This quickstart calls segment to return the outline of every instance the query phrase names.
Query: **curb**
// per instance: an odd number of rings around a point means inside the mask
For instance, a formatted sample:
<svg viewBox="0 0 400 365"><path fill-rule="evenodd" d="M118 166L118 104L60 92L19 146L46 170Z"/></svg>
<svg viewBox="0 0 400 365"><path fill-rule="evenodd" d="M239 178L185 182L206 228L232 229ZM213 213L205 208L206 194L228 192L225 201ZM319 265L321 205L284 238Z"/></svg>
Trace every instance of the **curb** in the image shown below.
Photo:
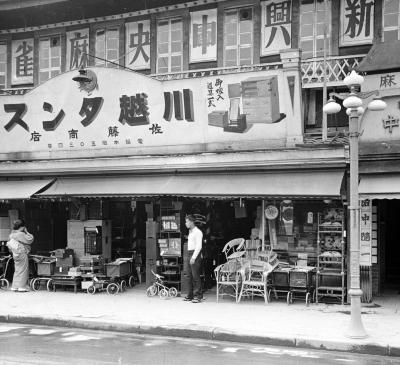
<svg viewBox="0 0 400 365"><path fill-rule="evenodd" d="M0 323L11 323L37 325L95 330L110 331L128 333L142 335L149 335L175 337L229 342L233 342L269 346L280 346L329 351L335 351L356 353L381 356L400 357L400 347L396 347L384 346L376 344L355 344L344 342L304 339L273 337L241 334L217 328L207 327L191 329L187 327L171 326L158 326L131 324L112 323L97 321L61 319L32 316L0 315Z"/></svg>

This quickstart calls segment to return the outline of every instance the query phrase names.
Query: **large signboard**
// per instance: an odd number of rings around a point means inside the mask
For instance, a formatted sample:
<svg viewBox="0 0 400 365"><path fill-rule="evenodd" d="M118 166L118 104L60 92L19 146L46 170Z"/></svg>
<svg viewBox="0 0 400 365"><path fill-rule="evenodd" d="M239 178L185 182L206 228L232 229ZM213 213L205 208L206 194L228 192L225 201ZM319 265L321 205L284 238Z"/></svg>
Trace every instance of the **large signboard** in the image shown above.
<svg viewBox="0 0 400 365"><path fill-rule="evenodd" d="M374 12L375 0L341 0L340 7L341 5L341 28L340 32L341 36L341 46L351 46L361 44L368 44L372 43L374 34Z"/></svg>
<svg viewBox="0 0 400 365"><path fill-rule="evenodd" d="M12 41L12 76L11 80L13 85L28 84L33 83L33 75L34 53L34 42L33 38L31 39L16 40Z"/></svg>
<svg viewBox="0 0 400 365"><path fill-rule="evenodd" d="M388 154L391 152L390 145L392 141L397 144L400 139L400 106L399 102L400 98L400 72L387 72L387 73L368 75L364 76L364 82L361 86L362 92L378 92L380 97L386 102L387 106L384 111L371 111L367 110L362 117L361 122L362 133L360 139L362 142L385 141L387 150ZM373 95L364 101L365 108L375 95Z"/></svg>
<svg viewBox="0 0 400 365"><path fill-rule="evenodd" d="M278 54L280 50L291 48L291 33L292 11L292 0L277 0L269 1L261 1L262 11L262 32L261 55Z"/></svg>
<svg viewBox="0 0 400 365"><path fill-rule="evenodd" d="M67 32L66 36L67 52L67 70L71 70L79 68L86 67L88 63L89 47L89 30L87 27L86 29L76 30Z"/></svg>
<svg viewBox="0 0 400 365"><path fill-rule="evenodd" d="M237 74L231 74L181 80L161 81L136 73L123 70L92 67L83 71L74 70L51 79L24 95L0 96L0 153L50 151L86 151L90 156L98 149L117 149L123 147L138 148L160 146L170 146L239 141L262 141L267 146L269 140L284 140L294 124L288 122L295 117L288 85L281 70L261 71ZM297 128L296 135L301 135L301 123L297 122Z"/></svg>
<svg viewBox="0 0 400 365"><path fill-rule="evenodd" d="M150 20L142 20L140 21L126 23L126 51L125 62L126 66L132 69L150 69Z"/></svg>
<svg viewBox="0 0 400 365"><path fill-rule="evenodd" d="M205 61L216 60L217 54L217 9L210 9L205 11L201 11L191 12L191 21L190 44L190 62L201 62Z"/></svg>

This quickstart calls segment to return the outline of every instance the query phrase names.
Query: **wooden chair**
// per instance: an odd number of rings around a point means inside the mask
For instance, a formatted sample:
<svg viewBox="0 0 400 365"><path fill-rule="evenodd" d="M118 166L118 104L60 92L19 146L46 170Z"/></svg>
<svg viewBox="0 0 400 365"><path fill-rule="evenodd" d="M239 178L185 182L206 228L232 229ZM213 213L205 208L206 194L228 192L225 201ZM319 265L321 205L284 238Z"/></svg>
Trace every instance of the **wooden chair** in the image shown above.
<svg viewBox="0 0 400 365"><path fill-rule="evenodd" d="M267 304L270 300L269 296L268 285L268 275L272 272L273 268L268 262L259 260L252 260L244 264L242 268L241 273L242 276L240 293L237 302L239 303L242 297L247 297L262 296Z"/></svg>

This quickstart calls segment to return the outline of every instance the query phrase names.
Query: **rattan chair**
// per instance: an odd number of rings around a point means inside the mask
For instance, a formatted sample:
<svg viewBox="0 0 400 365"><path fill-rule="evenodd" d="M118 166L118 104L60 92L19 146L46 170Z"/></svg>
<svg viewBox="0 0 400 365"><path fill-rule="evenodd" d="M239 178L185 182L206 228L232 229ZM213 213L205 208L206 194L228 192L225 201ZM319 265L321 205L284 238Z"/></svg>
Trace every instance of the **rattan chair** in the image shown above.
<svg viewBox="0 0 400 365"><path fill-rule="evenodd" d="M259 260L252 260L245 263L240 271L242 276L240 293L237 302L239 303L243 297L248 297L261 296L265 299L265 303L269 303L268 281L268 276L270 272L272 272L273 268L268 262Z"/></svg>
<svg viewBox="0 0 400 365"><path fill-rule="evenodd" d="M240 272L243 264L243 258L245 254L244 246L245 240L242 238L238 238L230 241L225 245L222 251L225 255L227 262L218 266L214 270L216 281L216 291L217 303L221 295L222 299L226 295L234 297L236 302L238 301L242 276Z"/></svg>

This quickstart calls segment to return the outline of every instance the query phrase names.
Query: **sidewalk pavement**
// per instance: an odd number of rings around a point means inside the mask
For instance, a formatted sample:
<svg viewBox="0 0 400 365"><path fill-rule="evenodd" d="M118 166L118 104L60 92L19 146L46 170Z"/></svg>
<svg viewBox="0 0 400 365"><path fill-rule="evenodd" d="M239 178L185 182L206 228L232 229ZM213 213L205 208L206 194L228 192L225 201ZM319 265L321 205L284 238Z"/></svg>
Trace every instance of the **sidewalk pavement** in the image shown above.
<svg viewBox="0 0 400 365"><path fill-rule="evenodd" d="M362 319L369 337L362 340L348 339L344 334L350 322L350 305L311 304L308 308L303 301L297 300L289 306L284 300L274 300L266 305L261 299L246 299L237 305L232 298L226 297L217 303L214 292L205 293L206 301L197 304L183 301L181 297L163 300L158 297L146 297L144 285L140 285L121 293L112 296L104 292L92 295L81 292L75 293L68 291L47 292L43 290L35 292L21 293L0 290L0 322L25 323L39 325L49 325L129 332L144 334L186 337L267 345L277 345L328 350L347 351L379 355L400 356L400 295L379 298L372 304L364 305L362 309Z"/></svg>

